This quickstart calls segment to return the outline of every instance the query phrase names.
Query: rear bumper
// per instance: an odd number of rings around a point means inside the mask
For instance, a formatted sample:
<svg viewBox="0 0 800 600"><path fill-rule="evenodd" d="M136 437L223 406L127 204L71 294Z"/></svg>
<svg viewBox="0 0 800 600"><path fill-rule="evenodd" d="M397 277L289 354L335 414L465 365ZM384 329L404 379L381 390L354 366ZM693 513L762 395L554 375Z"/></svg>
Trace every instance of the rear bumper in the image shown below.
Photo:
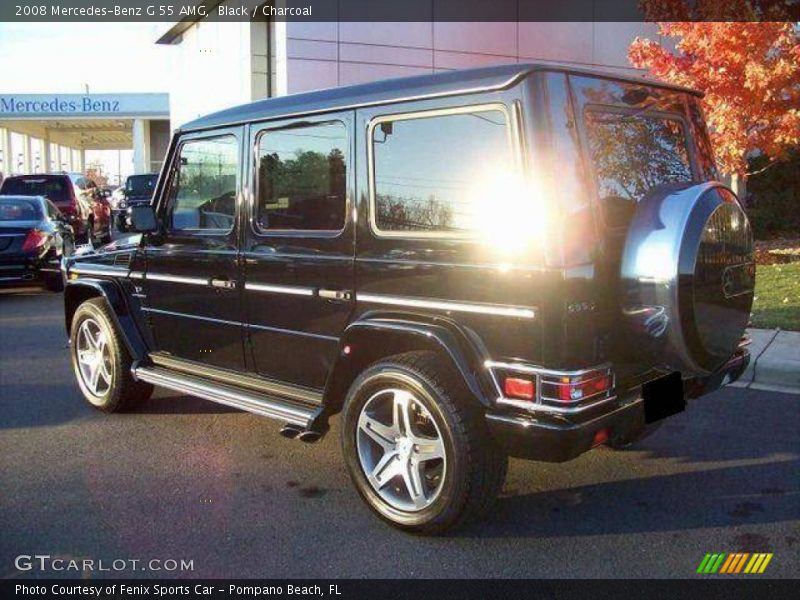
<svg viewBox="0 0 800 600"><path fill-rule="evenodd" d="M644 421L644 407L638 387L624 398L604 406L601 413L595 412L578 420L564 419L554 419L545 415L492 412L486 414L488 427L495 441L501 445L509 455L521 458L550 462L564 462L572 459L602 443L595 436L604 429L603 439L621 437L627 432L641 426ZM714 391L740 377L749 363L750 355L747 349L742 347L719 371L707 377L685 380L684 389L687 398L695 398Z"/></svg>
<svg viewBox="0 0 800 600"><path fill-rule="evenodd" d="M11 286L36 282L42 279L43 271L59 271L59 265L57 261L51 261L46 257L25 257L21 256L14 259L8 259L0 260L0 286Z"/></svg>
<svg viewBox="0 0 800 600"><path fill-rule="evenodd" d="M562 462L570 460L589 450L596 445L595 438L598 432L605 429L610 437L635 427L642 418L643 404L638 398L628 404L601 415L580 423L548 421L539 421L534 418L520 415L487 414L487 422L492 436L506 451L509 455L522 458L550 462Z"/></svg>
<svg viewBox="0 0 800 600"><path fill-rule="evenodd" d="M750 360L750 353L746 347L740 347L731 359L719 370L715 373L706 377L696 378L685 383L686 394L688 398L696 398L714 391L723 386L738 380L744 372L749 364Z"/></svg>

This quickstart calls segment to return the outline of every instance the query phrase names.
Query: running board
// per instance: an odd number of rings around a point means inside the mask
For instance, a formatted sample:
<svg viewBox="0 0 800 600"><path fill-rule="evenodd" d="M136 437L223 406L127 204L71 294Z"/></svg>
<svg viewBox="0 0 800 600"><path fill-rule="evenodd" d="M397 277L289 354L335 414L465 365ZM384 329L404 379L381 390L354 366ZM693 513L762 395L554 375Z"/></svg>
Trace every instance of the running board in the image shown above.
<svg viewBox="0 0 800 600"><path fill-rule="evenodd" d="M133 369L132 374L136 379L176 391L208 400L249 412L283 421L305 429L309 427L315 414L316 408L302 406L262 394L208 381L208 380L158 367L140 367Z"/></svg>

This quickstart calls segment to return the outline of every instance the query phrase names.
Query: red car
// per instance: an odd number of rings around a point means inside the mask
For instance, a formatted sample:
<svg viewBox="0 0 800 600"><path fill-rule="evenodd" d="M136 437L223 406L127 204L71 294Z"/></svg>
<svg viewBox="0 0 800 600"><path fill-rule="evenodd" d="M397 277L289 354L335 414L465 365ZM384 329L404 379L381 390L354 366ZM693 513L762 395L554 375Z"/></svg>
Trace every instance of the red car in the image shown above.
<svg viewBox="0 0 800 600"><path fill-rule="evenodd" d="M5 178L0 186L0 195L44 196L56 205L73 229L77 242L90 242L96 246L109 242L111 238L111 210L108 200L99 194L93 182L80 175L72 176L65 173L59 174L37 174L12 176Z"/></svg>

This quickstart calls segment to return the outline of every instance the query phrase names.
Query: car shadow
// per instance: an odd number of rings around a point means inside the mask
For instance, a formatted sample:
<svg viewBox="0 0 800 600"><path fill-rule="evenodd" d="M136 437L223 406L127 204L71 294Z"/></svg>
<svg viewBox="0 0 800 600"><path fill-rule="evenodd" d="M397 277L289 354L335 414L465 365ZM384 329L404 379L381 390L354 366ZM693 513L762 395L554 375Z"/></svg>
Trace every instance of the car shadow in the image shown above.
<svg viewBox="0 0 800 600"><path fill-rule="evenodd" d="M137 414L158 414L162 415L175 414L220 414L236 412L242 412L237 409L198 398L184 395L175 395L169 391L157 389L154 396L131 411Z"/></svg>
<svg viewBox="0 0 800 600"><path fill-rule="evenodd" d="M498 501L491 516L454 535L467 538L513 538L542 537L557 538L663 532L677 536L681 530L773 523L795 520L800 516L800 487L798 483L798 459L778 455L741 466L718 466L662 475L642 476L640 468L634 467L619 480L530 492L507 489ZM732 550L764 551L774 546L775 540L743 536L731 540ZM537 473L526 473L526 478L536 481ZM526 470L534 471L537 465L529 463Z"/></svg>
<svg viewBox="0 0 800 600"><path fill-rule="evenodd" d="M686 412L668 419L657 432L622 453L601 447L568 463L552 464L512 460L506 486L491 517L461 533L467 537L561 537L680 530L790 521L800 518L800 437L796 436L800 422L800 395L770 394L768 398L756 390L728 388L691 402ZM747 546L742 541L732 540L732 545Z"/></svg>

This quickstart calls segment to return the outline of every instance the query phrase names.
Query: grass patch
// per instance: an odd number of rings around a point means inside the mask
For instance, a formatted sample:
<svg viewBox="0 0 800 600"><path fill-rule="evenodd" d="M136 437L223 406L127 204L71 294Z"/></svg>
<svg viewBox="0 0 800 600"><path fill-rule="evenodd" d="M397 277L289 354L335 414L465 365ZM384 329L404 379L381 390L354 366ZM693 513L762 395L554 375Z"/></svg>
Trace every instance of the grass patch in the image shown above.
<svg viewBox="0 0 800 600"><path fill-rule="evenodd" d="M757 265L755 297L752 313L753 327L773 329L778 327L784 330L800 331L800 262L785 264L763 265Z"/></svg>

